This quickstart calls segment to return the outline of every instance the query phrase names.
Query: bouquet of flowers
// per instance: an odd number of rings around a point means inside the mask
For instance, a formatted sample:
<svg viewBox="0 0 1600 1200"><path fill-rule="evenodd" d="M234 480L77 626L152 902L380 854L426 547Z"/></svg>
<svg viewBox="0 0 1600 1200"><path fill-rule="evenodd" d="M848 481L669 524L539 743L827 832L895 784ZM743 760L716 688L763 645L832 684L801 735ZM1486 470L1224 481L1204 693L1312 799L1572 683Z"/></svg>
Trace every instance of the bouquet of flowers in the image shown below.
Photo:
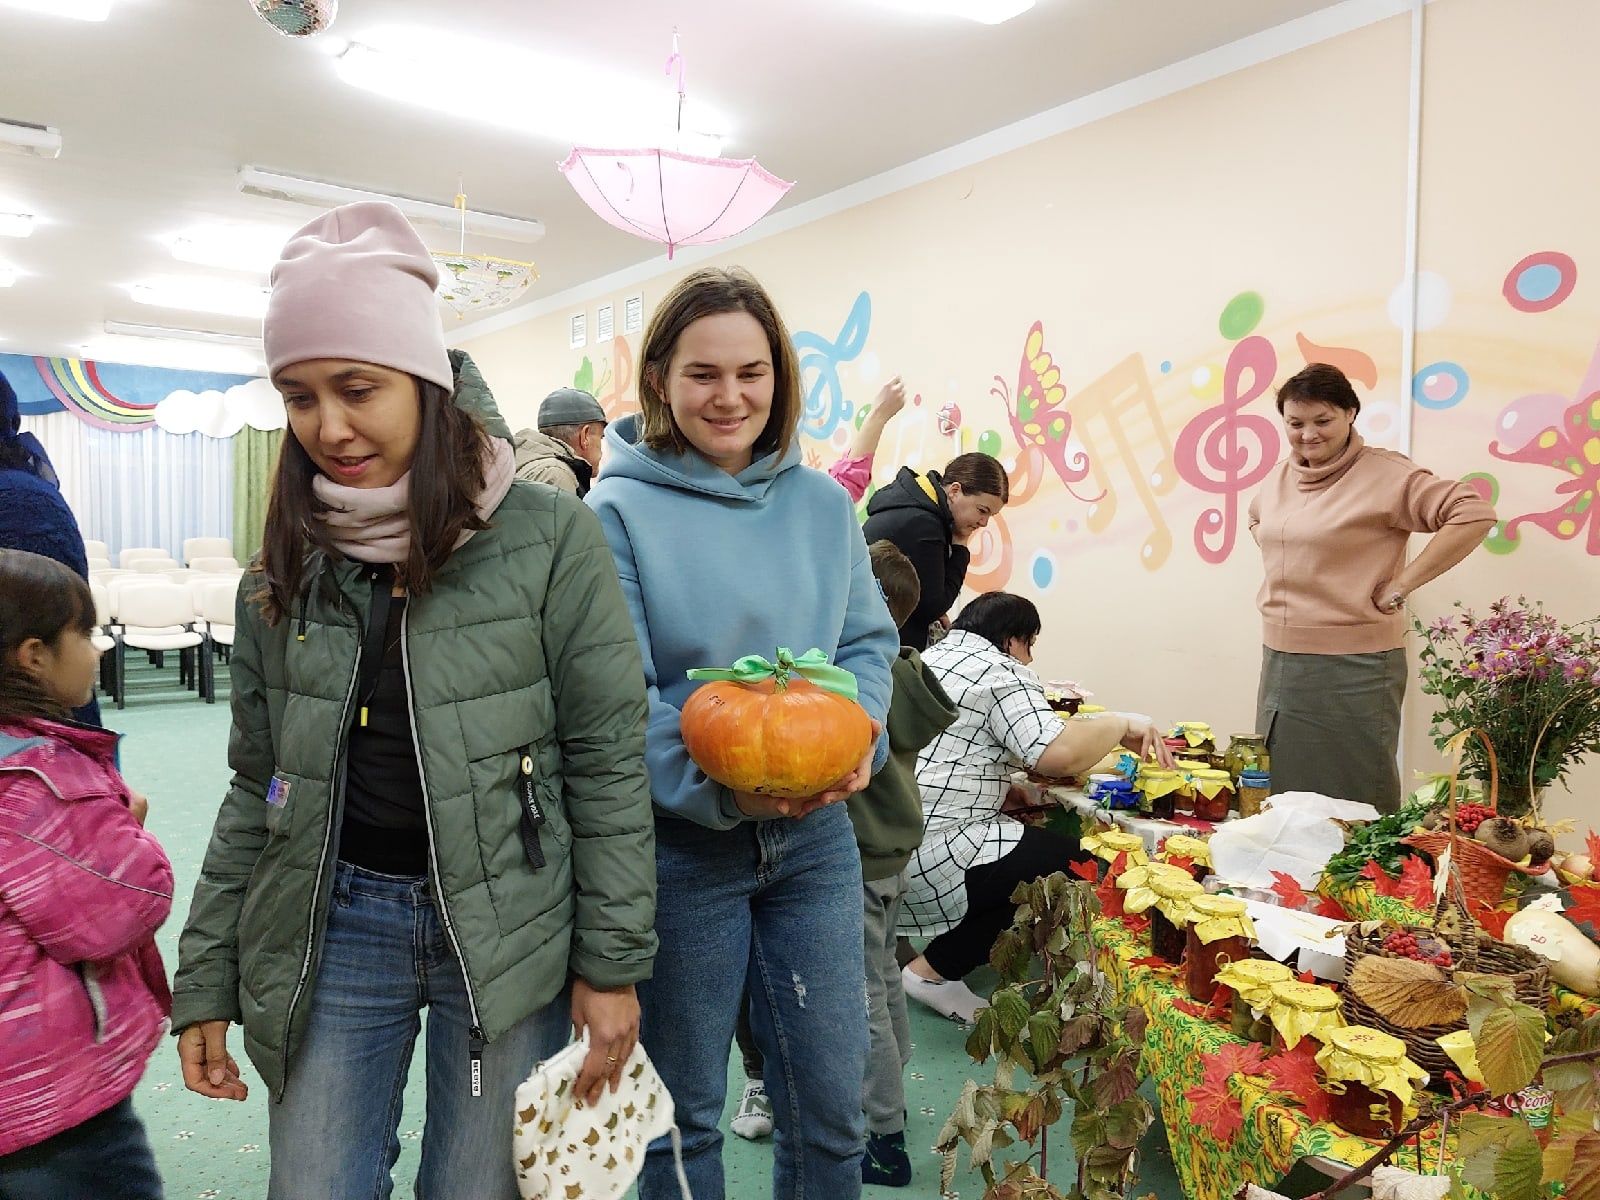
<svg viewBox="0 0 1600 1200"><path fill-rule="evenodd" d="M1475 727L1485 732L1498 754L1502 783L1499 808L1502 815L1519 817L1537 808L1538 795L1585 755L1600 749L1600 617L1565 626L1544 611L1541 603L1500 598L1483 618L1457 604L1459 615L1415 626L1423 642L1419 658L1423 693L1439 698L1430 731L1440 750L1460 730ZM1465 758L1465 771L1485 780L1489 773L1482 745L1469 738Z"/></svg>

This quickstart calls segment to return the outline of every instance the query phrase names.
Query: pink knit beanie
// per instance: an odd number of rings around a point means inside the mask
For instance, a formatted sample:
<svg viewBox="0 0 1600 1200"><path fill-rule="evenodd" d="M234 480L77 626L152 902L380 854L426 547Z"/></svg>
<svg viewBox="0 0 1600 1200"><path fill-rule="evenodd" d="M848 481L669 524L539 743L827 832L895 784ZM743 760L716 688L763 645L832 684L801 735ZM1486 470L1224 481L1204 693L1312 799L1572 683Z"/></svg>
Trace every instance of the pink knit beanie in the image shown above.
<svg viewBox="0 0 1600 1200"><path fill-rule="evenodd" d="M271 274L272 290L262 332L269 376L292 364L317 359L346 359L393 368L452 390L453 378L435 292L440 273L421 239L398 208L386 202L361 202L338 207L312 220L290 238Z"/></svg>

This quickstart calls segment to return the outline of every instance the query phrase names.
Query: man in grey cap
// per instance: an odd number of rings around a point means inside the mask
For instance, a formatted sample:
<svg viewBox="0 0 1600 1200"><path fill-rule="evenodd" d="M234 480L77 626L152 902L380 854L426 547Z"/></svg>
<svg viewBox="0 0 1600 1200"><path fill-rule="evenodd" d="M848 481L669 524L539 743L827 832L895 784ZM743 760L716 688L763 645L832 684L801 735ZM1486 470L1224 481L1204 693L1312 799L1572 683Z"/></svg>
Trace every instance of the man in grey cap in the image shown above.
<svg viewBox="0 0 1600 1200"><path fill-rule="evenodd" d="M537 429L524 429L515 434L516 476L521 479L550 484L581 497L585 496L600 465L602 438L607 422L606 413L592 394L575 388L560 388L550 393L541 403L536 417Z"/></svg>

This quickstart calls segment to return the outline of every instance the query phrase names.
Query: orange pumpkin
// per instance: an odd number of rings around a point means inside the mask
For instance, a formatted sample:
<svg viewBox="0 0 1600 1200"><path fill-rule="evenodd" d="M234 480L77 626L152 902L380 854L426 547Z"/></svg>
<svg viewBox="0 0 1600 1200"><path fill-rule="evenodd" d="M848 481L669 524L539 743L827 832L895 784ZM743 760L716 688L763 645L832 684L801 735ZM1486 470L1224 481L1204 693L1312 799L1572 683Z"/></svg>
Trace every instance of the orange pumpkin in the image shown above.
<svg viewBox="0 0 1600 1200"><path fill-rule="evenodd" d="M871 721L857 701L817 686L798 676L790 676L782 686L773 678L754 683L719 681L704 684L691 694L681 711L681 731L689 756L712 779L735 790L792 799L814 796L856 769L872 742Z"/></svg>

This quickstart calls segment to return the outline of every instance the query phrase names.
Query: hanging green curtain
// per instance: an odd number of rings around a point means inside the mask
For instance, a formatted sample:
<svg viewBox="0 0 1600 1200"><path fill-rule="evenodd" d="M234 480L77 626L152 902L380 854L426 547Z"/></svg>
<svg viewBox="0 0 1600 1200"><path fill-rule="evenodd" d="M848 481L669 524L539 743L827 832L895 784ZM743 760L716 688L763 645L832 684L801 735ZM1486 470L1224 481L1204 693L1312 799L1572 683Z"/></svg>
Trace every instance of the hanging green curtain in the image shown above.
<svg viewBox="0 0 1600 1200"><path fill-rule="evenodd" d="M242 563L248 563L260 549L272 480L283 435L283 430L261 431L247 425L232 438L234 448L233 505L233 538L235 557Z"/></svg>

